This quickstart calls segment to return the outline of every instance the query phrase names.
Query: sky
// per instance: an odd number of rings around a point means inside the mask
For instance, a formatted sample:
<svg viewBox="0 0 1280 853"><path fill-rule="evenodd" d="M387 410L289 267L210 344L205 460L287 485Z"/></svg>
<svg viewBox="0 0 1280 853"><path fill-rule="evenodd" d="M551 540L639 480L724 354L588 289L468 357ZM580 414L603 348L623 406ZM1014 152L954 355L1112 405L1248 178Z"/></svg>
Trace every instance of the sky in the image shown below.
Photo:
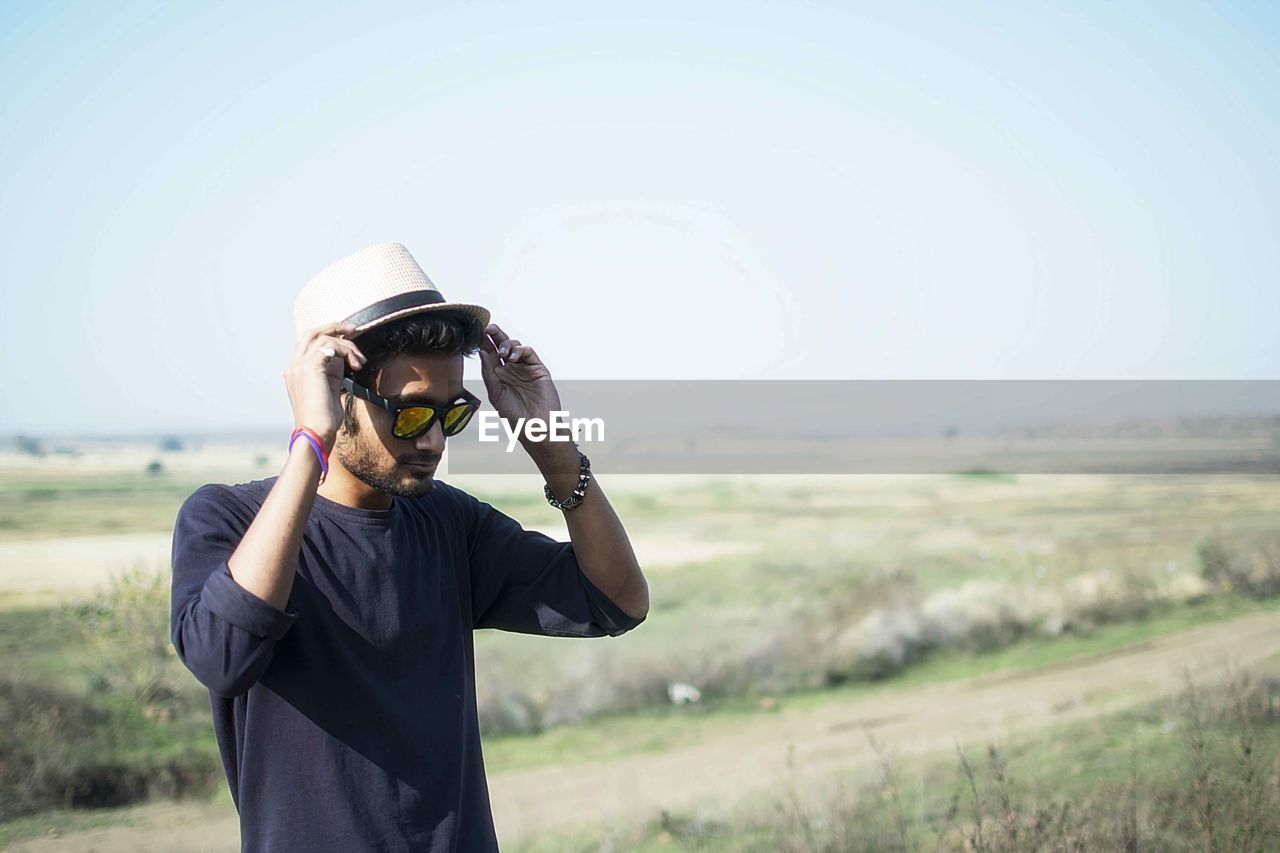
<svg viewBox="0 0 1280 853"><path fill-rule="evenodd" d="M0 434L291 428L283 377L294 344L293 297L325 265L374 242L403 242L448 299L485 305L506 333L534 347L558 379L1280 379L1280 5L1272 3L874 3L824 2L643 3L0 3L0 347L10 380L0 385ZM467 386L482 391L478 359L468 360Z"/></svg>

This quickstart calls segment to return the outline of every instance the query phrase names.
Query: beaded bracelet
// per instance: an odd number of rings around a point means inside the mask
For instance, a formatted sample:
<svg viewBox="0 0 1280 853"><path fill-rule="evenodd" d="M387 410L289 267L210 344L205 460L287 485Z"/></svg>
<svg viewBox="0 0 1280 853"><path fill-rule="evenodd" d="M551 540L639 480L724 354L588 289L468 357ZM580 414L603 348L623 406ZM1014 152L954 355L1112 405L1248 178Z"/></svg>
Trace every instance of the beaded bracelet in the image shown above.
<svg viewBox="0 0 1280 853"><path fill-rule="evenodd" d="M290 452L294 444L299 437L306 439L311 446L318 458L322 469L318 484L323 484L327 476L328 470L327 454L320 438L314 431L306 427L299 427L293 431L289 444Z"/></svg>
<svg viewBox="0 0 1280 853"><path fill-rule="evenodd" d="M578 484L571 495L561 502L556 500L549 484L544 484L544 493L550 505L558 509L569 511L581 504L591 477L590 470L590 460L579 450L580 462L580 474Z"/></svg>

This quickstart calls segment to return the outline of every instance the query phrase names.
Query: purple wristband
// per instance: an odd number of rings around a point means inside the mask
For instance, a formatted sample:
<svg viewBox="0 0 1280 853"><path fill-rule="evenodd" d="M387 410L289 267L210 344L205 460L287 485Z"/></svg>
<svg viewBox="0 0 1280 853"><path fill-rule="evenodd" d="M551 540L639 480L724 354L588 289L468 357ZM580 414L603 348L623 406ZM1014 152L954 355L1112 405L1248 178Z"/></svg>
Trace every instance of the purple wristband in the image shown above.
<svg viewBox="0 0 1280 853"><path fill-rule="evenodd" d="M312 448L316 455L323 470L318 483L323 483L327 477L328 469L327 461L323 451L313 437L306 432L298 430L292 434L289 444L289 450L291 451L294 444L298 438L304 438Z"/></svg>

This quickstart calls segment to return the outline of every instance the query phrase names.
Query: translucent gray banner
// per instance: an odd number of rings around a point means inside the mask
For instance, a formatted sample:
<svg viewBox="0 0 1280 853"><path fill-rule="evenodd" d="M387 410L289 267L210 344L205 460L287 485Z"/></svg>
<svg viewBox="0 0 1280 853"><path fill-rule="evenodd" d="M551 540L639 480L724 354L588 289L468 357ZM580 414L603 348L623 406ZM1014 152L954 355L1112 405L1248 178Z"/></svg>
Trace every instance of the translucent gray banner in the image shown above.
<svg viewBox="0 0 1280 853"><path fill-rule="evenodd" d="M556 383L564 413L560 431L569 434L573 421L592 420L604 433L580 431L577 443L598 472L636 474L896 474L983 473L1280 474L1280 380L561 380ZM522 444L486 404L474 422L448 442L448 470L461 473L529 473L536 470ZM490 441L481 441L485 417ZM483 387L471 391L486 400Z"/></svg>

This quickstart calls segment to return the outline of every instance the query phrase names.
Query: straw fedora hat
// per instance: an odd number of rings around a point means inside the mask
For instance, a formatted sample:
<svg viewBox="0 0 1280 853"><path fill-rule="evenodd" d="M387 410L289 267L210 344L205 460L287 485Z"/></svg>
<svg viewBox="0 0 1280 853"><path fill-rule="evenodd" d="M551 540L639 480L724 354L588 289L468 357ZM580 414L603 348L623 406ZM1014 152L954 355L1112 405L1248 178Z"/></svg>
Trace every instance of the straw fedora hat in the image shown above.
<svg viewBox="0 0 1280 853"><path fill-rule="evenodd" d="M390 242L368 246L329 265L308 282L296 298L294 306L295 331L299 339L307 329L334 322L351 323L357 327L351 338L393 320L413 314L442 311L451 311L477 317L483 325L489 325L490 311L478 305L448 302L422 270L403 244Z"/></svg>

